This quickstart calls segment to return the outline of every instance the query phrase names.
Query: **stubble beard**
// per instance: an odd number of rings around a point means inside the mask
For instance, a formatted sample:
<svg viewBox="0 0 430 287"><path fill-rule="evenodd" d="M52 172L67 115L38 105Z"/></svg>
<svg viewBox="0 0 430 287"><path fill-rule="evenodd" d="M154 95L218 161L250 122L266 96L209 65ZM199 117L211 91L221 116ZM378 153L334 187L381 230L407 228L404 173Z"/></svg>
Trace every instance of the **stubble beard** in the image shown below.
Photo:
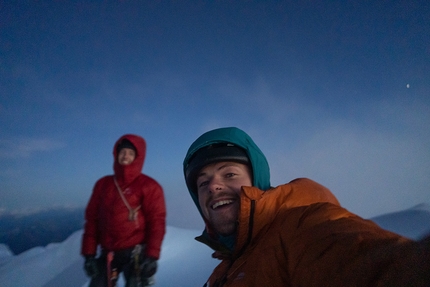
<svg viewBox="0 0 430 287"><path fill-rule="evenodd" d="M234 211L224 214L215 216L211 216L209 220L211 224L213 229L219 234L225 236L231 235L232 234L236 232L238 220L238 209L237 207ZM237 201L236 203L232 203L234 204L238 204Z"/></svg>

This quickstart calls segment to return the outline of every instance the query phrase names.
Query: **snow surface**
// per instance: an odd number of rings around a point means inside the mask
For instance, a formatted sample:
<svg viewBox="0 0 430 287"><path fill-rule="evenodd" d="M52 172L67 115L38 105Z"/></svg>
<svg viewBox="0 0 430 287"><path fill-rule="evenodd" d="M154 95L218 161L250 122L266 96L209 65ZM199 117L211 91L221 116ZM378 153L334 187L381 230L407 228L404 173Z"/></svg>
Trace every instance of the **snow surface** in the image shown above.
<svg viewBox="0 0 430 287"><path fill-rule="evenodd" d="M80 249L82 230L74 233L62 243L54 243L44 247L36 247L15 256L6 245L0 243L0 284L4 287L87 287L89 282L83 271L83 260L79 253ZM155 286L173 286L182 287L202 286L213 269L219 261L211 258L212 250L206 246L194 240L194 237L201 234L201 230L190 230L168 226L161 253ZM430 232L430 206L423 204L403 211L382 215L371 219L382 227L413 239L419 239ZM121 277L118 286L123 287L124 283Z"/></svg>

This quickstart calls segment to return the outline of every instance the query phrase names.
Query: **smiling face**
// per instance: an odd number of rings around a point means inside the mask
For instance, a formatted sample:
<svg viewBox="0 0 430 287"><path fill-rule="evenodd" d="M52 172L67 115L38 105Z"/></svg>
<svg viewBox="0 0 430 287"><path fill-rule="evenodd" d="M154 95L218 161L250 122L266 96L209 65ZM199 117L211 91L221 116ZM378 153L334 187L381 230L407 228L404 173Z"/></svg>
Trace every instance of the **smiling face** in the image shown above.
<svg viewBox="0 0 430 287"><path fill-rule="evenodd" d="M199 204L203 214L217 233L225 236L233 234L236 230L240 207L240 194L242 186L252 186L251 172L248 166L244 164L233 162L217 162L219 163L210 164L202 168L197 178L197 188Z"/></svg>
<svg viewBox="0 0 430 287"><path fill-rule="evenodd" d="M118 156L118 160L119 164L123 165L127 165L131 164L134 160L136 156L136 152L132 149L128 148L123 148L119 151Z"/></svg>

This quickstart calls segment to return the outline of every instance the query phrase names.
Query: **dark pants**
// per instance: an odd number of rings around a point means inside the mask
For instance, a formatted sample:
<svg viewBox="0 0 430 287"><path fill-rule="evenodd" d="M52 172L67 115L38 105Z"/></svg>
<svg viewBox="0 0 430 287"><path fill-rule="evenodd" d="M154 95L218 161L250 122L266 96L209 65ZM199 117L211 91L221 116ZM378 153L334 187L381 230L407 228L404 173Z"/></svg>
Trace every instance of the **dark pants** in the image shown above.
<svg viewBox="0 0 430 287"><path fill-rule="evenodd" d="M111 270L116 269L118 274L123 273L126 283L125 287L133 287L137 286L137 275L135 271L134 261L132 259L132 249L126 249L118 252L115 252L114 257L111 263ZM91 279L89 287L108 287L107 264L107 252L102 252L101 256L97 260L98 269L99 271L97 275ZM144 280L142 286L146 286ZM145 280L144 278L141 279Z"/></svg>

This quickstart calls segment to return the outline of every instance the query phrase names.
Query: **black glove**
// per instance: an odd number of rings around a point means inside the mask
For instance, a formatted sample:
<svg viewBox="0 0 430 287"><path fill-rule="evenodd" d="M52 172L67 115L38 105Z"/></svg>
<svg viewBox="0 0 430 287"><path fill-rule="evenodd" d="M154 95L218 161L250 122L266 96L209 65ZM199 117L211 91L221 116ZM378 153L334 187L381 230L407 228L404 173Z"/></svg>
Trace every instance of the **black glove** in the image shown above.
<svg viewBox="0 0 430 287"><path fill-rule="evenodd" d="M85 258L84 269L88 277L95 277L99 272L96 258L94 257L96 256L85 256Z"/></svg>
<svg viewBox="0 0 430 287"><path fill-rule="evenodd" d="M156 273L157 269L157 259L150 257L145 257L140 267L141 267L142 277L147 278L152 276Z"/></svg>

